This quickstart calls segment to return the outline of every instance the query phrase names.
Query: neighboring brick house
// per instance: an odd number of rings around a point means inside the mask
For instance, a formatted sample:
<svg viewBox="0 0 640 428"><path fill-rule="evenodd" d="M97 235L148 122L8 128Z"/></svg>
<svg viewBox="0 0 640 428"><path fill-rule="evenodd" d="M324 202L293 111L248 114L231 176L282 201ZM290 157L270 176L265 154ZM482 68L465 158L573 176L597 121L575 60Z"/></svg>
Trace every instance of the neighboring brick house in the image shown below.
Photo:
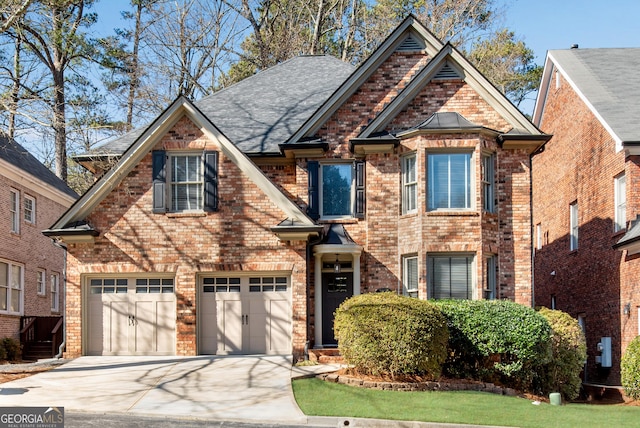
<svg viewBox="0 0 640 428"><path fill-rule="evenodd" d="M588 352L586 379L588 383L619 385L621 356L629 342L638 334L640 326L639 310L640 304L638 245L639 225L634 220L640 212L640 195L637 191L640 174L640 86L636 83L640 78L640 49L576 49L548 51L541 87L534 113L534 123L554 137L533 155L533 211L535 250L534 274L535 304L560 309L579 319L586 333ZM598 349L599 342L603 347L604 352Z"/></svg>
<svg viewBox="0 0 640 428"><path fill-rule="evenodd" d="M504 298L531 305L530 154L548 139L449 44L442 44L411 16L357 69L328 56L306 56L292 59L194 103L180 97L148 127L131 133L78 160L101 174L94 160L119 160L46 234L68 243L67 354L159 354L292 353L299 358L307 347L335 347L332 312L350 295L389 289L421 298Z"/></svg>
<svg viewBox="0 0 640 428"><path fill-rule="evenodd" d="M9 337L19 339L22 317L62 316L64 310L63 291L65 262L65 252L50 239L42 235L42 230L47 228L69 208L78 196L71 189L25 149L13 140L0 135L0 338Z"/></svg>

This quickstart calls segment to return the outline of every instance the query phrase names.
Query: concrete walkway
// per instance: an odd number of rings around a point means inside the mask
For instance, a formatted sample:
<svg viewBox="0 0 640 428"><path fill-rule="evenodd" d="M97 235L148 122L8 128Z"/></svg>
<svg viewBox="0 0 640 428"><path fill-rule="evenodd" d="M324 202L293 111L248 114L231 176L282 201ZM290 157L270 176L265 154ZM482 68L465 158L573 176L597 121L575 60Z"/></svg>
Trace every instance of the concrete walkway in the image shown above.
<svg viewBox="0 0 640 428"><path fill-rule="evenodd" d="M101 357L81 357L52 370L0 385L0 406L62 406L67 411L78 411L107 413L111 412L144 415L222 419L232 421L256 421L274 423L307 424L307 419L295 403L291 389L292 360L288 356L171 357Z"/></svg>

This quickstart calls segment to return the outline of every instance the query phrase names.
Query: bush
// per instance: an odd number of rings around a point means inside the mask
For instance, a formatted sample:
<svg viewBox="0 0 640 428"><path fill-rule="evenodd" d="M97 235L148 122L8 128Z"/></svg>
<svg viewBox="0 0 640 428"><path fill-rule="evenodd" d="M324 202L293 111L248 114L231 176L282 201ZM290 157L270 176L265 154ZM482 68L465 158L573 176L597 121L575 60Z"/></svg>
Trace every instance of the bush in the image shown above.
<svg viewBox="0 0 640 428"><path fill-rule="evenodd" d="M420 375L434 380L440 376L442 364L446 357L448 334L446 320L437 307L430 302L402 296L388 292L384 293L371 293L355 296L343 302L335 313L334 330L342 354L346 362L354 367L359 373L374 375L389 375L394 378L399 375Z"/></svg>
<svg viewBox="0 0 640 428"><path fill-rule="evenodd" d="M640 399L640 336L636 336L630 343L622 356L621 365L621 382L627 396L636 400Z"/></svg>
<svg viewBox="0 0 640 428"><path fill-rule="evenodd" d="M552 354L550 362L541 368L542 380L541 387L544 393L559 392L566 399L571 400L576 398L579 394L581 383L580 373L587 357L586 350L586 342L583 331L577 320L562 311L543 308L538 312L547 319L552 329L551 344Z"/></svg>
<svg viewBox="0 0 640 428"><path fill-rule="evenodd" d="M449 354L443 368L446 375L458 378L468 378L499 383L503 385L524 390L532 390L535 378L535 367L548 362L550 358L550 341L551 329L546 319L532 309L509 301L465 300L446 300L437 302L447 319L450 333Z"/></svg>
<svg viewBox="0 0 640 428"><path fill-rule="evenodd" d="M19 361L21 358L21 345L19 340L10 337L6 337L0 341L0 360L13 361Z"/></svg>

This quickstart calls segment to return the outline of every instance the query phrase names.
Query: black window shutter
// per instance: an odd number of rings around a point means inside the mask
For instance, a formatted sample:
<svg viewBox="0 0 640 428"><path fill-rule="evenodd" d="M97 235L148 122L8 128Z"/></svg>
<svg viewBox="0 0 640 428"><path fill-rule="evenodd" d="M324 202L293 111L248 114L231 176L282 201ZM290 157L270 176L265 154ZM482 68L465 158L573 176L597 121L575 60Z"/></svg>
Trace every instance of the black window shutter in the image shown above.
<svg viewBox="0 0 640 428"><path fill-rule="evenodd" d="M365 184L365 161L355 161L355 194L356 198L355 203L355 211L354 216L357 218L364 218L365 216L366 199Z"/></svg>
<svg viewBox="0 0 640 428"><path fill-rule="evenodd" d="M204 154L204 211L218 211L218 152L212 151L206 151Z"/></svg>
<svg viewBox="0 0 640 428"><path fill-rule="evenodd" d="M319 204L319 165L318 161L307 161L308 175L308 202L307 213L312 219L316 220L320 217Z"/></svg>
<svg viewBox="0 0 640 428"><path fill-rule="evenodd" d="M167 211L166 202L166 156L165 151L152 151L152 166L153 188L153 213L163 213Z"/></svg>

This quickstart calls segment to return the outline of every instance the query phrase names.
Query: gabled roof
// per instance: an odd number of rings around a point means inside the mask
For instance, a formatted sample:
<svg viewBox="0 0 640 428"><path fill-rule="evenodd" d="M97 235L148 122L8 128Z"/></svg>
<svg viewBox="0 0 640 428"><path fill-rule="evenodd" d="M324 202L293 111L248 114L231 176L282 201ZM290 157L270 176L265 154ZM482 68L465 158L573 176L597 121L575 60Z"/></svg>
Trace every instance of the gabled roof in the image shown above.
<svg viewBox="0 0 640 428"><path fill-rule="evenodd" d="M313 137L321 127L343 104L378 68L394 52L399 49L401 50L408 44L422 47L420 43L425 42L424 48L429 55L434 56L443 48L443 44L413 15L409 15L358 68L291 137L286 143L296 143L305 138Z"/></svg>
<svg viewBox="0 0 640 428"><path fill-rule="evenodd" d="M129 173L155 145L163 135L171 129L184 115L197 125L209 139L218 143L223 153L239 167L284 213L292 227L308 229L315 227L314 222L274 184L270 181L258 167L237 147L192 103L184 97L180 97L155 120L134 142L123 154L118 163L104 175L46 232L47 236L78 235L79 226L98 205Z"/></svg>
<svg viewBox="0 0 640 428"><path fill-rule="evenodd" d="M547 54L543 76L534 111L534 123L540 124L553 74L557 69L620 146L629 143L640 143L640 70L640 48L598 48L596 49L583 49L551 50Z"/></svg>
<svg viewBox="0 0 640 428"><path fill-rule="evenodd" d="M292 135L343 82L355 70L353 66L329 55L296 57L260 72L242 81L206 97L194 103L197 108L244 153L251 154L280 153L279 144L289 139ZM144 131L144 127L132 131L79 158L90 158L92 154L122 154Z"/></svg>
<svg viewBox="0 0 640 428"><path fill-rule="evenodd" d="M513 127L535 136L542 135L541 131L521 112L481 73L451 44L447 42L429 62L411 81L360 134L358 138L365 138L374 133L380 132L412 101L429 82L438 76L444 68L459 76Z"/></svg>
<svg viewBox="0 0 640 428"><path fill-rule="evenodd" d="M9 166L21 170L23 174L28 175L41 184L65 195L69 203L78 198L77 193L38 160L27 150L13 139L0 135L0 159L7 163L7 169Z"/></svg>

